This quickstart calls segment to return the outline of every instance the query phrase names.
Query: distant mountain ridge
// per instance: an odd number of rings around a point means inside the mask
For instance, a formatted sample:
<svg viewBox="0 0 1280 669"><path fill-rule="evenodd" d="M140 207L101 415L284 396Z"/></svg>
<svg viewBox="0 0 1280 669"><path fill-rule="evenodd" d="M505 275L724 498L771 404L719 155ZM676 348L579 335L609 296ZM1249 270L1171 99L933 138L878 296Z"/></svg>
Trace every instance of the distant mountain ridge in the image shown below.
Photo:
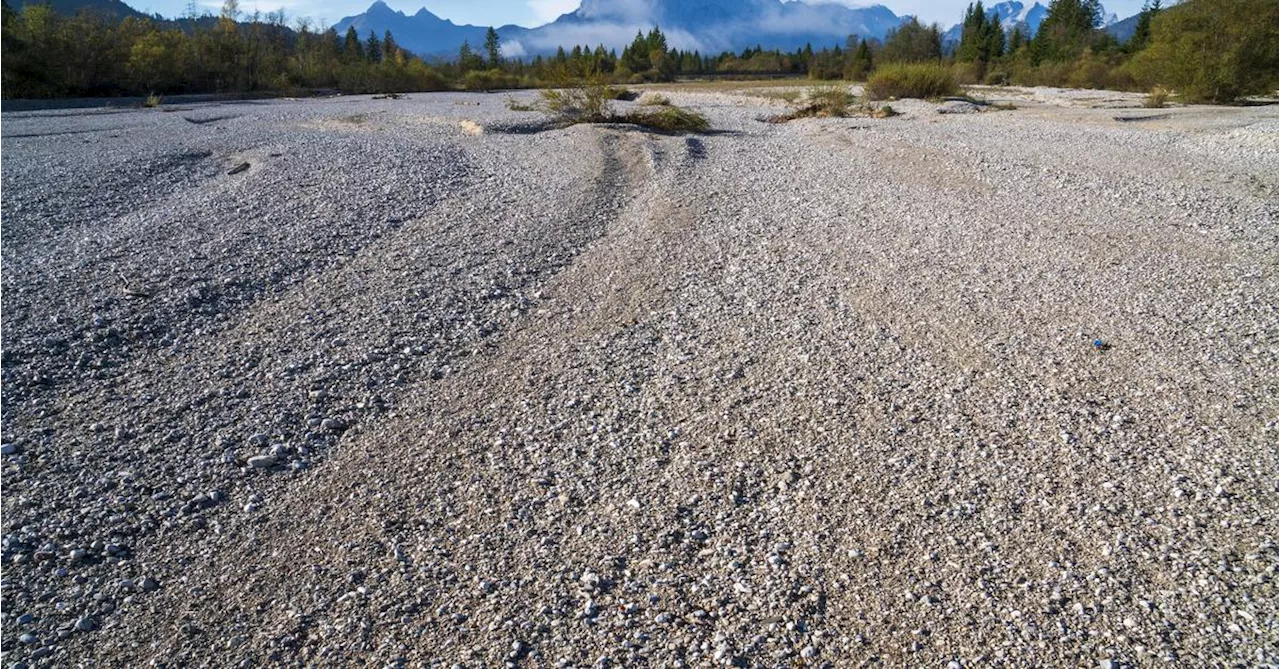
<svg viewBox="0 0 1280 669"><path fill-rule="evenodd" d="M578 9L536 29L510 25L497 28L507 56L519 57L553 53L558 47L601 44L617 49L631 42L637 32L660 26L672 47L714 53L760 46L793 50L810 43L816 48L843 45L850 34L879 39L906 20L882 5L854 9L838 3L762 0L584 0ZM378 0L365 13L340 20L334 27L341 33L353 25L362 37L390 30L400 46L421 55L453 55L465 41L477 48L483 41L486 27L453 24L423 9L410 16L395 10Z"/></svg>

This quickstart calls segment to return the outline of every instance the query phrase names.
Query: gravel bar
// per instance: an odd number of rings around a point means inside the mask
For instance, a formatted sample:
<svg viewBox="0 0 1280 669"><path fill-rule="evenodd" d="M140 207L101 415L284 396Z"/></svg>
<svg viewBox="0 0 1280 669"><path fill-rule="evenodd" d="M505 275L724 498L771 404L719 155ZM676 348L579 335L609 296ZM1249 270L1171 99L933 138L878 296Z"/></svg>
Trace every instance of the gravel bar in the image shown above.
<svg viewBox="0 0 1280 669"><path fill-rule="evenodd" d="M243 666L1245 667L1280 663L1277 606L1278 131L1275 107L1175 107L1140 122L1125 95L1022 89L1015 110L943 115L926 101L893 102L902 116L765 122L781 103L740 93L675 91L669 97L710 117L713 133L668 136L621 125L550 128L538 114L508 110L504 95L450 93L194 104L176 108L14 112L2 114L3 659L4 667Z"/></svg>

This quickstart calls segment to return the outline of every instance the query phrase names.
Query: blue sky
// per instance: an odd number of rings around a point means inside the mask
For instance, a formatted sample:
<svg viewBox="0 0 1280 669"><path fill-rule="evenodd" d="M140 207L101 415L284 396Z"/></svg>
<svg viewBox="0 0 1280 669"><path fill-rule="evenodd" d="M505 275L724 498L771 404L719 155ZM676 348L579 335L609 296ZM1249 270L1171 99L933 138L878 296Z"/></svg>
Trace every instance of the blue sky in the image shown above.
<svg viewBox="0 0 1280 669"><path fill-rule="evenodd" d="M530 27L540 25L576 8L580 0L384 0L394 9L410 14L425 6L430 12L458 23L468 23L476 25L503 25L513 23ZM333 24L343 17L361 13L374 0L240 0L240 8L247 13L257 9L265 13L283 8L291 19L301 16L310 16L313 20ZM843 2L852 6L883 4L899 15L914 14L926 23L938 22L945 28L958 22L969 0L881 0L877 2ZM179 16L186 12L189 0L124 0L139 10L170 16ZM1142 0L1104 0L1105 8L1123 18L1140 11ZM216 13L221 6L220 0L195 0L201 8ZM1036 0L1021 0L1028 5ZM1047 5L1049 0L1039 0Z"/></svg>

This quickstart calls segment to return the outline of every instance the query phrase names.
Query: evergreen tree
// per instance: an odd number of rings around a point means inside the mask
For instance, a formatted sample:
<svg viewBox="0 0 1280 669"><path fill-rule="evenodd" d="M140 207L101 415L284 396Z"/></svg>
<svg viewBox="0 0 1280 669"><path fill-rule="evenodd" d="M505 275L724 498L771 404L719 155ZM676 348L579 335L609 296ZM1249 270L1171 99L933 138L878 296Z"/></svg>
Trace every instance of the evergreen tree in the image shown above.
<svg viewBox="0 0 1280 669"><path fill-rule="evenodd" d="M880 55L881 62L916 62L937 61L941 59L941 29L935 24L928 27L921 25L914 17L888 34Z"/></svg>
<svg viewBox="0 0 1280 669"><path fill-rule="evenodd" d="M1086 49L1094 39L1096 30L1101 24L1101 6L1099 0L1052 0L1048 6L1045 16L1032 42L1032 59L1035 64L1044 61L1065 61L1072 60Z"/></svg>
<svg viewBox="0 0 1280 669"><path fill-rule="evenodd" d="M485 44L485 49L488 60L488 66L492 69L497 69L500 65L501 61L500 54L500 39L496 31L493 27L489 27L486 33Z"/></svg>
<svg viewBox="0 0 1280 669"><path fill-rule="evenodd" d="M1133 34L1127 44L1126 49L1133 54L1140 51L1146 46L1150 38L1151 26L1152 19L1162 8L1160 0L1147 0L1138 16Z"/></svg>
<svg viewBox="0 0 1280 669"><path fill-rule="evenodd" d="M389 61L395 61L399 60L400 50L394 39L390 30L386 30L383 39L383 48L384 58Z"/></svg>
<svg viewBox="0 0 1280 669"><path fill-rule="evenodd" d="M382 45L379 39L371 30L366 42L365 55L368 62L376 64L382 62Z"/></svg>
<svg viewBox="0 0 1280 669"><path fill-rule="evenodd" d="M345 35L342 48L342 57L345 62L350 63L365 60L364 51L357 32L354 26L350 26Z"/></svg>

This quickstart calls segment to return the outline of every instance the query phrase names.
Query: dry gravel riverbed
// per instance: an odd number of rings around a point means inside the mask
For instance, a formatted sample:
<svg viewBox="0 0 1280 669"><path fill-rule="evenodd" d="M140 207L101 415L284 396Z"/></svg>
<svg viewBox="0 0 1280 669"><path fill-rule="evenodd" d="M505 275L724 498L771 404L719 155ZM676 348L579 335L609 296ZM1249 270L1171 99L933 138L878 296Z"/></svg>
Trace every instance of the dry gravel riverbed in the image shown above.
<svg viewBox="0 0 1280 669"><path fill-rule="evenodd" d="M1277 117L1275 108L1174 108L1137 122L1153 110L1104 108L1039 91L1015 111L943 116L925 102L894 103L904 116L763 123L779 103L735 93L679 91L671 98L708 114L715 133L669 137L617 126L536 131L538 115L507 110L502 95L439 94L197 105L185 109L18 112L3 114L3 666L752 666L1029 667L1248 666L1277 663Z"/></svg>

